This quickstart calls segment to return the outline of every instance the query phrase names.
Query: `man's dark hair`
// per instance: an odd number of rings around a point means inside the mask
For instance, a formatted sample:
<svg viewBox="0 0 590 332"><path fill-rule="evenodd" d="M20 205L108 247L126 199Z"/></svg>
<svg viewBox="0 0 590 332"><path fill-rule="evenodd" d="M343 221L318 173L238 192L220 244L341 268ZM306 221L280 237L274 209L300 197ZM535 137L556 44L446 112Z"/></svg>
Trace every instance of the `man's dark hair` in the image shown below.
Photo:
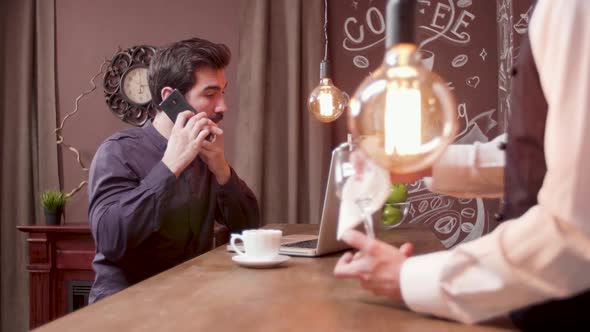
<svg viewBox="0 0 590 332"><path fill-rule="evenodd" d="M193 38L176 42L162 48L158 49L151 61L148 73L148 82L152 100L156 107L162 101L161 94L161 90L166 86L178 89L184 95L196 84L195 77L195 71L201 68L224 69L228 65L231 57L231 53L228 47L223 44L216 44L204 39L197 38Z"/></svg>

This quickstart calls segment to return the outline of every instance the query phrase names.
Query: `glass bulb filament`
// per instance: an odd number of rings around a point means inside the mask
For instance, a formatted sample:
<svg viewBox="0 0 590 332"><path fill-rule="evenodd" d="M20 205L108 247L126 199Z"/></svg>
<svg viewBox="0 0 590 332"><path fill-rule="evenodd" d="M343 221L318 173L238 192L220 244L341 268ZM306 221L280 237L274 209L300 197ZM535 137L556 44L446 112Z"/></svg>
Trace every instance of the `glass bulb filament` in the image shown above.
<svg viewBox="0 0 590 332"><path fill-rule="evenodd" d="M324 117L332 116L335 112L334 106L333 99L334 98L332 94L326 91L320 91L318 98L320 105L320 115Z"/></svg>
<svg viewBox="0 0 590 332"><path fill-rule="evenodd" d="M389 155L393 154L406 155L415 153L420 149L422 135L421 126L422 121L421 110L421 95L419 89L403 87L397 82L393 81L388 83L386 95L384 127L385 133L385 152Z"/></svg>

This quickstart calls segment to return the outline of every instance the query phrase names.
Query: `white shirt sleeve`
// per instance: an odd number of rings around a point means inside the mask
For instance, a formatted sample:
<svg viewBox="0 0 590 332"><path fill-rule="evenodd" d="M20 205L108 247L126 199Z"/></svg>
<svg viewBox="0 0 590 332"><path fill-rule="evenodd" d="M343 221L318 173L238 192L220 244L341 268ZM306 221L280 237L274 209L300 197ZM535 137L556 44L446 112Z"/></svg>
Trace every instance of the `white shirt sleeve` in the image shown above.
<svg viewBox="0 0 590 332"><path fill-rule="evenodd" d="M480 197L495 198L503 196L504 181L505 151L498 148L502 142L506 142L506 134L502 134L490 142L465 145L458 144L449 146L445 152L432 167L432 177L424 178L424 182L430 191L457 197Z"/></svg>
<svg viewBox="0 0 590 332"><path fill-rule="evenodd" d="M412 310L471 323L498 316L520 307L554 298L564 298L590 289L590 205L588 200L590 190L590 79L590 1L584 0L557 1L553 0L539 0L529 27L532 51L540 75L541 83L548 105L545 139L545 155L548 170L538 197L538 203L520 218L503 223L491 233L481 238L459 246L450 251L409 258L401 267L401 295Z"/></svg>

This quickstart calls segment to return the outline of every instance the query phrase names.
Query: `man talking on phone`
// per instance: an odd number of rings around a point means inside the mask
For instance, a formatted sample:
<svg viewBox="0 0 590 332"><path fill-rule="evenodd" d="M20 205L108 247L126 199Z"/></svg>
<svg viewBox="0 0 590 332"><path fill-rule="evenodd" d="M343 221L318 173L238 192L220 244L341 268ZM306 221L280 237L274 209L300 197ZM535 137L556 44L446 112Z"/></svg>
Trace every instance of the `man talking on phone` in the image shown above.
<svg viewBox="0 0 590 332"><path fill-rule="evenodd" d="M233 232L259 227L259 211L256 198L245 182L241 180L225 159L224 140L225 133L218 125L227 110L224 95L227 83L224 73L232 55L226 46L201 39L194 38L174 43L157 51L151 62L148 74L148 83L154 104L158 105L176 89L195 112L188 110L178 113L174 123L167 113L159 109L153 120L142 127L124 130L108 138L99 148L92 162L89 178L89 221L96 246L96 253L93 265L96 276L88 301L92 303L212 249L214 221L224 224Z"/></svg>

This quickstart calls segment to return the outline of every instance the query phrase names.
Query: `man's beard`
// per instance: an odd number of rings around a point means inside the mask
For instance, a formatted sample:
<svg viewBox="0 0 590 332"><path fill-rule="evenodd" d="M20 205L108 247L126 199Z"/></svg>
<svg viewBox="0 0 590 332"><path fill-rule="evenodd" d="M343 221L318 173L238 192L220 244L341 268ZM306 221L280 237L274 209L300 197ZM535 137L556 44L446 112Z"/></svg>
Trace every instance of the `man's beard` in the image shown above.
<svg viewBox="0 0 590 332"><path fill-rule="evenodd" d="M224 116L223 113L215 113L210 117L210 121L211 120L217 124L218 123L222 120Z"/></svg>

